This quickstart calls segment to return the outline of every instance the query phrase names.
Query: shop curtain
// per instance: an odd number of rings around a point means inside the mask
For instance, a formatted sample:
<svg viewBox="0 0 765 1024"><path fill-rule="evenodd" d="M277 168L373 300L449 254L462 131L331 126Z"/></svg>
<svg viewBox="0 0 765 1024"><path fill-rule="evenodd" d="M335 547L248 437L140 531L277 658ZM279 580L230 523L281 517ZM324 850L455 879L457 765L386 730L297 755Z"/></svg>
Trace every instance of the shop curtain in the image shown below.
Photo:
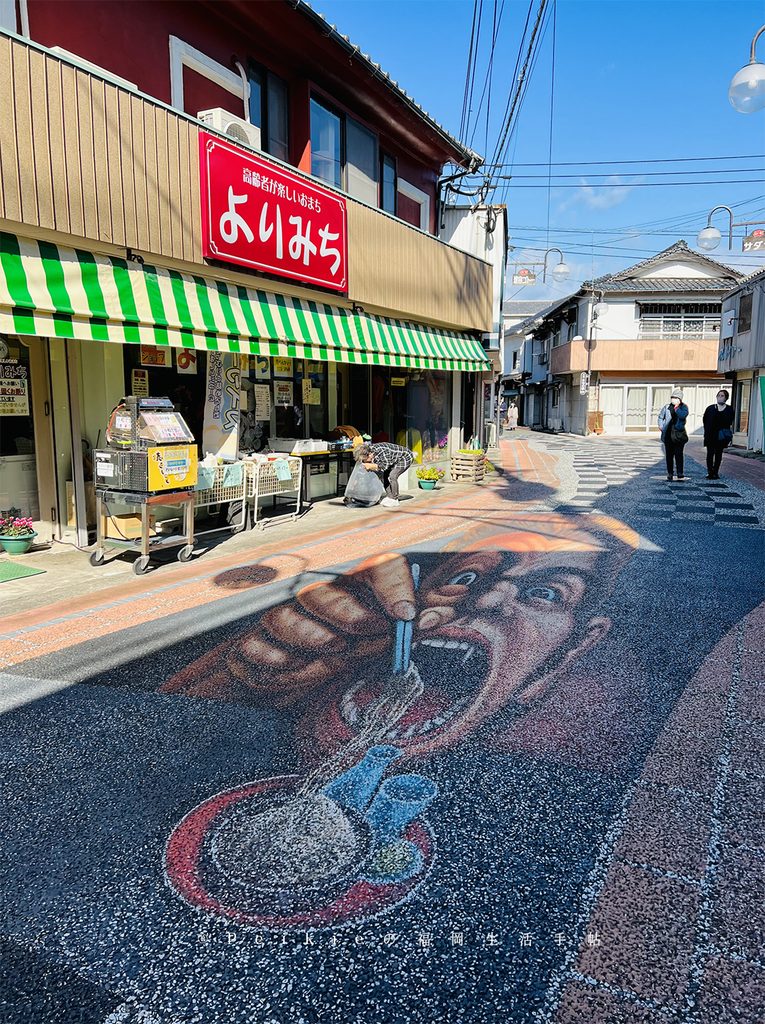
<svg viewBox="0 0 765 1024"><path fill-rule="evenodd" d="M471 336L419 324L354 312L317 300L300 299L142 263L61 246L0 232L0 332L15 334L191 348L203 350L428 369L477 371L490 368L482 345Z"/></svg>

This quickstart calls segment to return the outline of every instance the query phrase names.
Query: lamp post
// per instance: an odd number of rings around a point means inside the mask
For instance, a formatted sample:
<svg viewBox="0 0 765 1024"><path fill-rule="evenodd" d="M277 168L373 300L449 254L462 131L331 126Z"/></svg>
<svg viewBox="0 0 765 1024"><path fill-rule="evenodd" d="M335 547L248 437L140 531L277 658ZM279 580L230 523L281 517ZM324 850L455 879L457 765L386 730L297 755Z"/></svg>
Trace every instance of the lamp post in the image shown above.
<svg viewBox="0 0 765 1024"><path fill-rule="evenodd" d="M742 113L753 113L765 107L765 65L756 61L755 53L756 44L759 37L765 30L765 24L756 33L751 44L749 63L739 70L731 81L728 94L731 105L738 111Z"/></svg>
<svg viewBox="0 0 765 1024"><path fill-rule="evenodd" d="M596 326L599 317L607 314L609 308L607 303L603 301L603 291L597 291L593 289L590 300L591 306L588 329L587 346L587 367L585 379L580 386L580 393L589 396L591 368L591 356L593 336L593 332ZM597 303L594 302L596 294L599 298Z"/></svg>
<svg viewBox="0 0 765 1024"><path fill-rule="evenodd" d="M561 250L557 248L551 248L546 251L544 257L543 282L546 282L547 266L547 258L551 252L558 252L560 256L560 262L552 268L551 273L553 280L560 283L566 281L570 276L570 269L564 261L563 255Z"/></svg>
<svg viewBox="0 0 765 1024"><path fill-rule="evenodd" d="M732 218L733 214L731 209L726 206L717 206L709 213L707 226L698 233L696 243L699 248L707 251L711 251L717 248L720 243L722 236L720 231L711 224L712 216L719 210L726 210L729 215L729 250L732 250L733 232L733 228L738 226L747 227L753 224L764 223L755 221L739 222L733 223Z"/></svg>

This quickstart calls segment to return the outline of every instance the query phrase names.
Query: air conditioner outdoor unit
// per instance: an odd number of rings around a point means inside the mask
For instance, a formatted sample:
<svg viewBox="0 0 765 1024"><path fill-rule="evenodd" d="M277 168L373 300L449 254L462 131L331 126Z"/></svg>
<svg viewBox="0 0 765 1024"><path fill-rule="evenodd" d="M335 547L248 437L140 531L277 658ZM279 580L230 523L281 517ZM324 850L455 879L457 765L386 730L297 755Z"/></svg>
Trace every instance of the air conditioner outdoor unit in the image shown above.
<svg viewBox="0 0 765 1024"><path fill-rule="evenodd" d="M242 144L254 149L261 150L261 133L259 127L248 122L242 118L234 115L222 108L213 108L208 110L204 110L197 113L197 118L214 129Z"/></svg>

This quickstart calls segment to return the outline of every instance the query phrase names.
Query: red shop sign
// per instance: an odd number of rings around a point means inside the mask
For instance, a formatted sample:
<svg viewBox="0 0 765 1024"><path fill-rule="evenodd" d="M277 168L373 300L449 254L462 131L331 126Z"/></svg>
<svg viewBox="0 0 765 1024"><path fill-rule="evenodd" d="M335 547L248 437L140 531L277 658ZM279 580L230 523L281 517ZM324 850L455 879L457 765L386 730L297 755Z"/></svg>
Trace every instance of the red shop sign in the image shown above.
<svg viewBox="0 0 765 1024"><path fill-rule="evenodd" d="M338 196L214 136L200 131L200 168L201 176L204 256L236 263L340 291L347 291L347 236L345 200Z"/></svg>

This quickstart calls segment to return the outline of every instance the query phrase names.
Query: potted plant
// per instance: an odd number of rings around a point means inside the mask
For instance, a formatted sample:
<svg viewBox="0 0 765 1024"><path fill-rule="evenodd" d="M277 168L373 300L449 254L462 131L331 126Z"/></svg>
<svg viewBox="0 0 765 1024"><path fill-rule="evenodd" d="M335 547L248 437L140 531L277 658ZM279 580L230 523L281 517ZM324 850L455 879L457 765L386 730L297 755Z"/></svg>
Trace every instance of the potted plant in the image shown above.
<svg viewBox="0 0 765 1024"><path fill-rule="evenodd" d="M420 488L430 490L434 488L438 480L442 479L446 475L444 471L435 467L421 467L416 470L416 475L418 479L418 484Z"/></svg>
<svg viewBox="0 0 765 1024"><path fill-rule="evenodd" d="M0 546L10 554L25 554L31 546L37 534L33 529L33 520L29 518L20 518L15 514L18 510L12 509L9 518L0 518Z"/></svg>

